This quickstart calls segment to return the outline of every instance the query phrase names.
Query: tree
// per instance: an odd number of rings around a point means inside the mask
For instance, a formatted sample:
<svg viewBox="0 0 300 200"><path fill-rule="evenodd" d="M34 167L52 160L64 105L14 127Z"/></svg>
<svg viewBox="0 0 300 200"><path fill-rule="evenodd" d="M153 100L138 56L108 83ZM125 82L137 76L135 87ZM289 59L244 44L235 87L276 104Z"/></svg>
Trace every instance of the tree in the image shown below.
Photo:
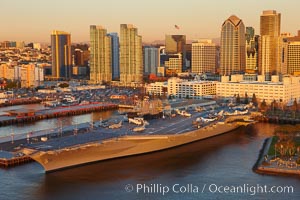
<svg viewBox="0 0 300 200"><path fill-rule="evenodd" d="M296 98L295 98L293 103L292 110L296 112L298 107L298 104Z"/></svg>
<svg viewBox="0 0 300 200"><path fill-rule="evenodd" d="M258 103L255 93L253 93L252 100L253 105L256 106L258 105Z"/></svg>
<svg viewBox="0 0 300 200"><path fill-rule="evenodd" d="M274 99L272 103L271 102L271 107L273 111L273 113L276 109L277 111L278 105L275 99Z"/></svg>
<svg viewBox="0 0 300 200"><path fill-rule="evenodd" d="M240 98L239 93L236 98L236 103L239 104L240 104Z"/></svg>
<svg viewBox="0 0 300 200"><path fill-rule="evenodd" d="M294 113L294 119L295 117L298 105L297 102L296 97L293 103L292 109Z"/></svg>
<svg viewBox="0 0 300 200"><path fill-rule="evenodd" d="M249 102L248 96L246 91L245 96L244 104L248 104Z"/></svg>
<svg viewBox="0 0 300 200"><path fill-rule="evenodd" d="M283 108L282 99L279 100L280 104L279 102L280 106L279 104L281 110L283 111Z"/></svg>
<svg viewBox="0 0 300 200"><path fill-rule="evenodd" d="M264 98L261 104L261 110L265 111L265 110L267 106L265 99Z"/></svg>

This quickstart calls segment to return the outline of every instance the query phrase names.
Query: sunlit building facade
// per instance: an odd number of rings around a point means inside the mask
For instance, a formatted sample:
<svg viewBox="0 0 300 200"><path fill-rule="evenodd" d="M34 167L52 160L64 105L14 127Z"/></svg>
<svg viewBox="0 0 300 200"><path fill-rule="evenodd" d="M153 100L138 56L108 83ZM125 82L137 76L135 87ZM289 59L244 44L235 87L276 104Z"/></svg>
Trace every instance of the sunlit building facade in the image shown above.
<svg viewBox="0 0 300 200"><path fill-rule="evenodd" d="M247 92L248 97L252 97L253 93L261 101L265 100L268 104L275 100L278 102L282 102L285 104L294 100L295 98L300 101L300 77L295 77L297 76L292 77L286 76L288 77L283 77L282 81L279 81L279 76L276 75L272 76L270 81L265 81L265 77L262 75L258 77L258 81L244 81L243 78L233 77L237 75L232 75L230 80L229 76L223 76L221 82L217 82L216 86L216 90L217 96L221 98L224 97L233 97L237 95L243 98Z"/></svg>
<svg viewBox="0 0 300 200"><path fill-rule="evenodd" d="M142 46L142 37L138 35L138 29L132 25L130 24L121 24L120 29L120 80L121 84L126 85L131 85L137 83L142 83L143 81L143 69Z"/></svg>
<svg viewBox="0 0 300 200"><path fill-rule="evenodd" d="M173 77L168 79L168 94L177 98L200 98L200 100L203 96L214 95L216 94L216 82L212 81L189 81L181 79L176 77Z"/></svg>
<svg viewBox="0 0 300 200"><path fill-rule="evenodd" d="M272 75L277 75L281 73L280 66L280 55L279 46L281 19L281 14L273 10L266 10L268 11L263 11L262 15L260 17L260 48L259 46L260 51L259 70L259 74L265 75L266 79L266 80L270 80Z"/></svg>
<svg viewBox="0 0 300 200"><path fill-rule="evenodd" d="M68 33L61 31L53 30L51 36L51 41L52 61L52 78L57 79L70 79L71 77L72 58L71 53L71 35Z"/></svg>
<svg viewBox="0 0 300 200"><path fill-rule="evenodd" d="M258 45L259 36L255 35L255 31L253 27L246 27L246 73L253 74L257 73L258 67L258 63L259 43Z"/></svg>
<svg viewBox="0 0 300 200"><path fill-rule="evenodd" d="M236 16L232 15L223 23L221 31L220 57L220 75L227 75L244 72L246 63L245 58L245 27L243 21Z"/></svg>
<svg viewBox="0 0 300 200"><path fill-rule="evenodd" d="M211 41L213 40L200 40L192 43L192 65L191 72L194 73L208 73L206 72L215 73L216 71L216 45Z"/></svg>
<svg viewBox="0 0 300 200"><path fill-rule="evenodd" d="M97 84L106 83L112 81L111 54L111 37L107 35L107 30L100 26L91 25L90 28L90 82L93 84Z"/></svg>

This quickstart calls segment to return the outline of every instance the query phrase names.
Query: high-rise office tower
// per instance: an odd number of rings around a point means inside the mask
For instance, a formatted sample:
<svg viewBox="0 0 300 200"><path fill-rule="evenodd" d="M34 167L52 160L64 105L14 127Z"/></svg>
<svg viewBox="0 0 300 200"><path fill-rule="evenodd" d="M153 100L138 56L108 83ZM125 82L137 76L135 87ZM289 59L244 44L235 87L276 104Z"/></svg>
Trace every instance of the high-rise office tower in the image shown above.
<svg viewBox="0 0 300 200"><path fill-rule="evenodd" d="M280 50L282 54L281 57L282 70L282 74L296 75L299 76L300 74L300 31L299 31L297 36L291 37L293 36L284 36L282 33L281 37L282 39L281 48Z"/></svg>
<svg viewBox="0 0 300 200"><path fill-rule="evenodd" d="M258 50L259 45L258 44L259 36L255 35L255 31L253 27L246 27L246 72L250 74L254 74L257 72L258 68Z"/></svg>
<svg viewBox="0 0 300 200"><path fill-rule="evenodd" d="M107 35L107 30L100 26L91 25L90 28L90 79L91 83L96 84L113 81L112 80L111 57L111 37Z"/></svg>
<svg viewBox="0 0 300 200"><path fill-rule="evenodd" d="M71 78L71 68L72 64L71 47L71 35L68 33L61 31L53 30L51 36L51 40L52 60L52 77L56 79L67 79Z"/></svg>
<svg viewBox="0 0 300 200"><path fill-rule="evenodd" d="M130 24L121 24L120 27L120 82L125 85L131 85L131 83L142 83L143 81L143 72L142 49L142 37L138 35L138 29L132 25Z"/></svg>
<svg viewBox="0 0 300 200"><path fill-rule="evenodd" d="M185 50L186 40L186 36L184 35L166 35L165 38L165 44L166 48L165 50L167 54L172 54L183 53Z"/></svg>
<svg viewBox="0 0 300 200"><path fill-rule="evenodd" d="M144 57L144 74L146 75L155 74L156 76L157 72L157 68L159 67L159 49L155 47L147 46L145 46L144 49L143 53Z"/></svg>
<svg viewBox="0 0 300 200"><path fill-rule="evenodd" d="M120 74L119 55L119 38L118 33L111 33L107 34L111 37L111 52L112 60L111 64L112 70L112 79L115 80L119 80L120 78Z"/></svg>
<svg viewBox="0 0 300 200"><path fill-rule="evenodd" d="M166 35L165 38L165 53L169 55L176 54L181 54L182 62L181 60L182 65L182 69L179 72L186 70L186 64L185 66L186 60L186 36L184 35Z"/></svg>
<svg viewBox="0 0 300 200"><path fill-rule="evenodd" d="M74 54L74 65L77 66L82 66L84 65L83 52L81 49L75 49Z"/></svg>
<svg viewBox="0 0 300 200"><path fill-rule="evenodd" d="M263 11L263 13L260 17L260 40L259 45L260 43L259 69L259 73L266 76L266 80L270 80L271 79L271 75L277 75L281 73L280 70L280 58L279 45L278 45L280 33L281 14L273 10L269 10L267 11Z"/></svg>
<svg viewBox="0 0 300 200"><path fill-rule="evenodd" d="M216 71L216 45L211 41L213 40L200 40L192 43L192 70L190 70L194 73L207 73L205 72L215 73Z"/></svg>
<svg viewBox="0 0 300 200"><path fill-rule="evenodd" d="M221 75L228 75L237 73L244 72L245 68L245 27L242 20L236 16L232 15L223 23L221 31L220 57L220 71Z"/></svg>

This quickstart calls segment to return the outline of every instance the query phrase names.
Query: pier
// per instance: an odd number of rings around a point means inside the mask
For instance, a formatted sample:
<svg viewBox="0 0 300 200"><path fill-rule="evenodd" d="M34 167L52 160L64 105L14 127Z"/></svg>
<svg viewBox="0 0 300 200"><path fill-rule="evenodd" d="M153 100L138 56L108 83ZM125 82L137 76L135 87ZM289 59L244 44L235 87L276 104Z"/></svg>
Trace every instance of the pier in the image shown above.
<svg viewBox="0 0 300 200"><path fill-rule="evenodd" d="M16 166L31 162L34 160L28 156L24 155L20 155L9 152L4 151L0 151L0 167L2 167L7 168Z"/></svg>
<svg viewBox="0 0 300 200"><path fill-rule="evenodd" d="M33 104L41 103L42 101L42 99L28 98L19 98L15 99L11 99L7 102L6 103L2 103L1 102L0 107L5 107L18 105Z"/></svg>
<svg viewBox="0 0 300 200"><path fill-rule="evenodd" d="M117 109L118 105L117 104L107 103L90 103L92 104L80 105L70 106L64 107L60 107L49 109L36 110L24 109L20 109L8 111L7 110L8 114L0 116L0 127L3 126L22 123L32 122L45 119L55 118L67 116L81 115L82 114L98 111Z"/></svg>

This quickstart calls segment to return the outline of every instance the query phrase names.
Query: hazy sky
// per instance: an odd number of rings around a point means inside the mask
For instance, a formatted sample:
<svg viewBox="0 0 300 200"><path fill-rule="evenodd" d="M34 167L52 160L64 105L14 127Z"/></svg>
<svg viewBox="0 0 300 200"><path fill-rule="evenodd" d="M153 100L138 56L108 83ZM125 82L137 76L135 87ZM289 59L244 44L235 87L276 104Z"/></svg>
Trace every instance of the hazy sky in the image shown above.
<svg viewBox="0 0 300 200"><path fill-rule="evenodd" d="M89 25L101 25L107 28L108 32L119 32L120 23L134 24L139 29L139 34L143 36L143 41L163 40L166 34L187 34L187 39L206 38L213 38L220 37L220 29L222 24L230 15L234 14L241 18L246 26L253 26L259 34L259 17L263 10L276 10L282 14L281 32L289 32L295 35L300 26L300 0L190 0L0 0L0 41L7 40L12 40L30 42L50 42L50 34L53 29L71 32L72 42L78 42L89 41ZM180 31L174 28L175 23L180 27Z"/></svg>

